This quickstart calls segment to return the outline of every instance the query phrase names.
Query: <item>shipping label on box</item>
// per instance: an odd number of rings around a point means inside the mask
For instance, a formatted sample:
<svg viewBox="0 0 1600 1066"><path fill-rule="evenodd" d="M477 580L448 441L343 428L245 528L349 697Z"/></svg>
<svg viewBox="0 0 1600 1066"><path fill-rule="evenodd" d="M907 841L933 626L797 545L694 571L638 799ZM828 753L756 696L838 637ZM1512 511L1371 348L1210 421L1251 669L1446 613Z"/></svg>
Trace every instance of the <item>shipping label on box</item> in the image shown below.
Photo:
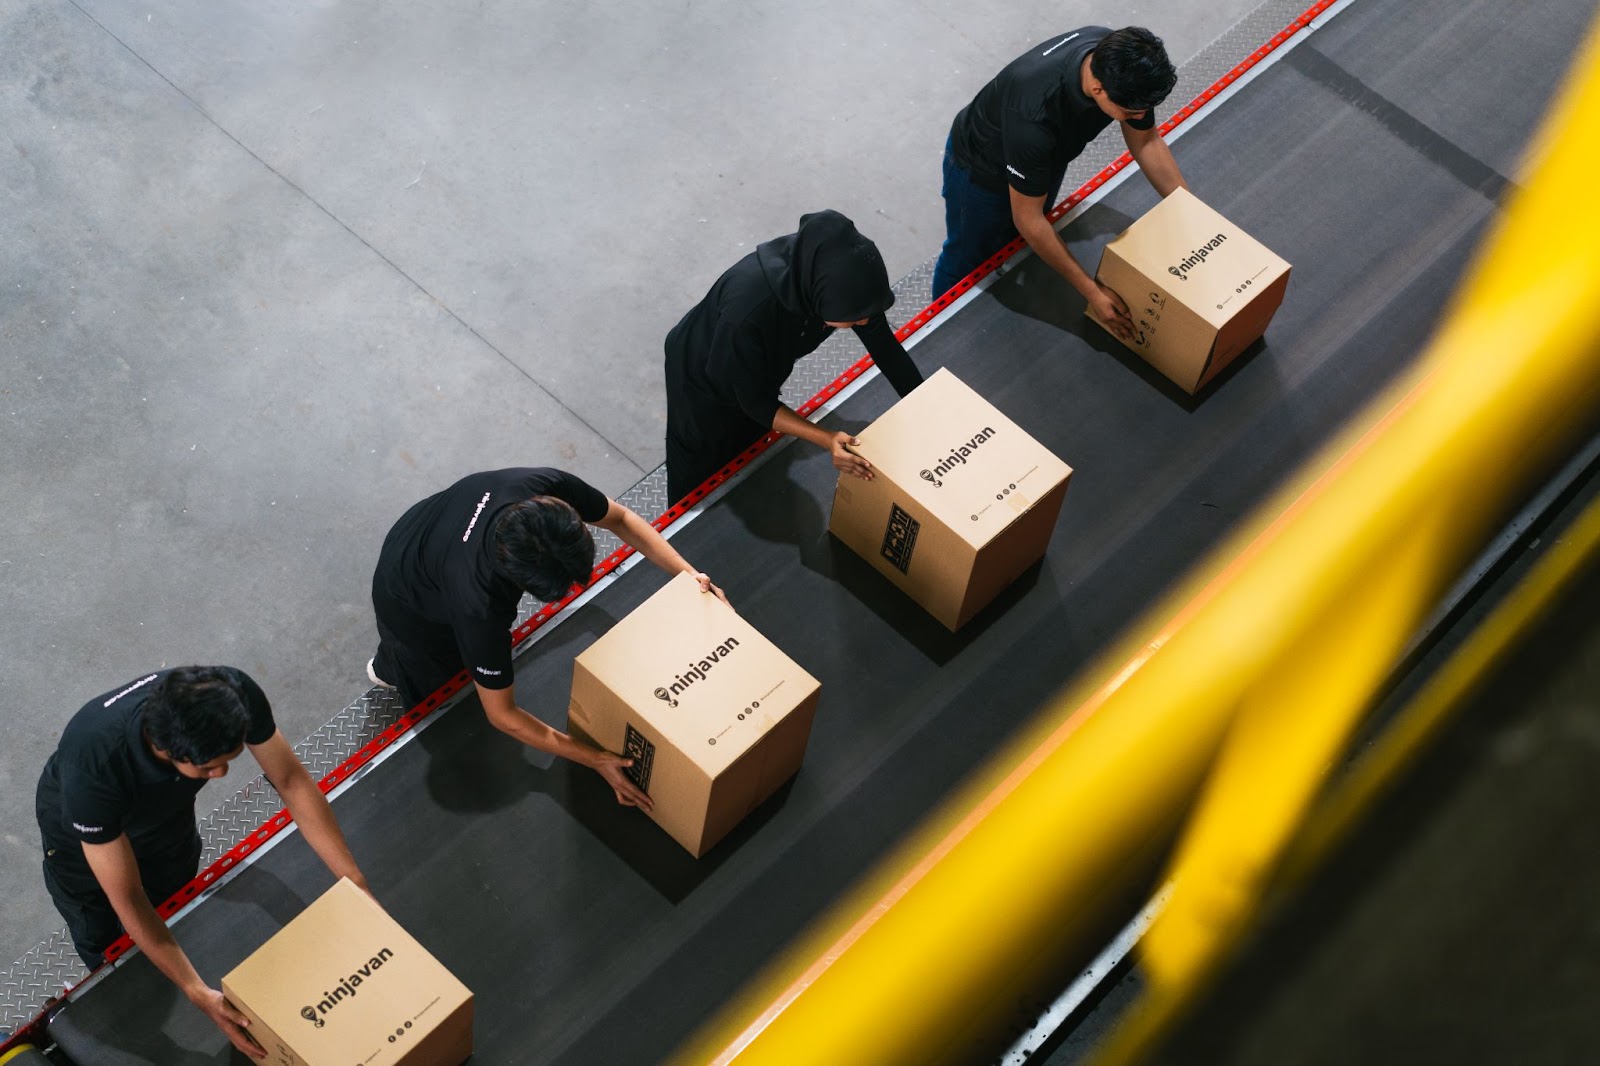
<svg viewBox="0 0 1600 1066"><path fill-rule="evenodd" d="M270 1066L459 1066L472 1052L473 994L364 892L344 878L221 980L227 999L251 1020L250 1033L267 1051Z"/></svg>
<svg viewBox="0 0 1600 1066"><path fill-rule="evenodd" d="M1208 383L1263 333L1284 298L1291 266L1183 188L1173 192L1106 246L1095 277L1125 300L1134 324L1134 340L1124 343L1191 395Z"/></svg>
<svg viewBox="0 0 1600 1066"><path fill-rule="evenodd" d="M816 680L713 594L703 593L694 577L680 573L575 659L569 730L634 761L627 774L655 803L649 815L692 854L702 854L800 768L820 687Z"/></svg>
<svg viewBox="0 0 1600 1066"><path fill-rule="evenodd" d="M943 367L858 435L858 452L872 464L875 476L870 482L840 475L829 530L953 631L1042 556L1052 532L1072 469Z"/></svg>

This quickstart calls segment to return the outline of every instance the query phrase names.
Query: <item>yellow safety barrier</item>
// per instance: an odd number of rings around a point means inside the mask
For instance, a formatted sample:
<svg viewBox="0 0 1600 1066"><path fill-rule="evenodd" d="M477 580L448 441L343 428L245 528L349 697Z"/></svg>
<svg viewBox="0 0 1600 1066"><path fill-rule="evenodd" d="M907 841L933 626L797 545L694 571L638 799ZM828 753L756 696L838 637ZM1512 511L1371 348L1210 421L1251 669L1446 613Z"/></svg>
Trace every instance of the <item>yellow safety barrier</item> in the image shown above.
<svg viewBox="0 0 1600 1066"><path fill-rule="evenodd" d="M1216 773L1174 864L1175 893L1150 936L1147 961L1160 989L1176 994L1205 972L1244 921L1276 859L1373 692L1438 598L1516 504L1593 427L1600 402L1600 217L1588 198L1600 154L1589 133L1600 114L1600 69L1592 40L1578 78L1545 129L1527 178L1419 367L1336 442L1159 611L1083 682L1071 690L810 936L686 1047L678 1061L731 1063L964 1063L987 1050L1027 993L1076 949L1123 889L1153 882L1156 856L1216 761Z"/></svg>
<svg viewBox="0 0 1600 1066"><path fill-rule="evenodd" d="M1600 382L1600 214L1591 200L1599 154L1592 132L1600 116L1600 60L1591 52L1563 107L1550 120L1526 190L1515 197L1423 361L1423 378L1392 425L1261 558L1239 585L1241 596L1270 615L1277 638L1245 698L1172 869L1173 897L1143 941L1146 969L1158 985L1187 981L1206 966L1252 912L1263 883L1381 681L1444 590L1492 531L1508 504L1593 424Z"/></svg>
<svg viewBox="0 0 1600 1066"><path fill-rule="evenodd" d="M1561 534L1559 543L1553 546L1386 727L1380 737L1341 775L1325 799L1320 800L1286 851L1268 900L1293 894L1352 829L1375 801L1411 764L1492 671L1564 593L1570 582L1600 561L1600 500L1595 501ZM1191 981L1180 986L1159 988L1141 998L1094 1060L1096 1066L1120 1066L1141 1061L1142 1057L1203 990L1202 981Z"/></svg>

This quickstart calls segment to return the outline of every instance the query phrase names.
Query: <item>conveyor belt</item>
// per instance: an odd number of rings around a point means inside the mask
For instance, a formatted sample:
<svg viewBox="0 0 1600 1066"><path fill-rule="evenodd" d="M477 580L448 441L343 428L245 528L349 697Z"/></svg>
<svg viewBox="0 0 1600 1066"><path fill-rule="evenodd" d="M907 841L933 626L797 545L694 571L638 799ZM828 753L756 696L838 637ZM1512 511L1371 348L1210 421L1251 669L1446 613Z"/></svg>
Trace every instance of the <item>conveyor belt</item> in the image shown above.
<svg viewBox="0 0 1600 1066"><path fill-rule="evenodd" d="M1494 5L1364 0L1186 135L1176 152L1195 191L1295 265L1288 296L1263 347L1239 361L1209 393L1191 402L1081 319L1081 302L1035 260L1027 260L914 348L922 367L948 366L1077 469L1048 558L960 633L952 636L824 533L835 475L819 450L786 447L679 534L676 544L715 575L742 613L824 683L806 766L795 781L703 860L694 861L636 812L618 809L594 775L547 763L489 728L472 701L451 710L342 795L334 806L377 895L399 920L477 993L477 1058L484 1062L652 1062L663 1056L861 874L1061 685L1412 358L1447 297L1546 98L1538 91L1497 98L1492 114L1478 107L1481 85L1563 62L1575 34L1519 35L1518 49L1479 47L1414 12L1426 6L1456 28ZM83 1064L227 1062L223 1039L139 956L79 996L50 1026L61 1047ZM271 850L175 927L179 938L208 979L224 973L327 887L328 877L297 834ZM570 616L518 667L519 702L560 724L575 655L662 584L659 573L640 567ZM1138 177L1116 189L1070 227L1074 253L1093 264L1104 241L1154 204L1154 193ZM887 407L893 394L880 378L849 399L828 421L859 428ZM1421 67L1428 84L1407 82L1406 59L1448 46L1450 62ZM1488 121L1510 135L1471 142L1476 156L1450 138ZM1372 88L1362 83L1378 53L1397 57ZM1425 123L1403 110L1419 99L1431 110Z"/></svg>

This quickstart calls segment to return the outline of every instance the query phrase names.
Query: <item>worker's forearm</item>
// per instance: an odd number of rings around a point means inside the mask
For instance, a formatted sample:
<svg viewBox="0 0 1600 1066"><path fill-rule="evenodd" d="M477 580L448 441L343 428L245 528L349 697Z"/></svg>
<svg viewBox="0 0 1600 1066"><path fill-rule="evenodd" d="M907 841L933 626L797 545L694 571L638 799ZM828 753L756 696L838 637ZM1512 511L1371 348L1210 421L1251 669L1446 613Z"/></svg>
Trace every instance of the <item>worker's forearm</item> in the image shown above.
<svg viewBox="0 0 1600 1066"><path fill-rule="evenodd" d="M347 877L357 884L364 886L365 882L326 798L307 772L302 772L294 777L279 794L312 849L335 877Z"/></svg>
<svg viewBox="0 0 1600 1066"><path fill-rule="evenodd" d="M164 922L147 899L118 902L113 907L132 940L150 960L152 964L188 997L194 999L208 988Z"/></svg>
<svg viewBox="0 0 1600 1066"><path fill-rule="evenodd" d="M511 711L491 716L491 723L503 732L529 747L592 768L596 766L596 750L555 729L519 707Z"/></svg>
<svg viewBox="0 0 1600 1066"><path fill-rule="evenodd" d="M1158 136L1133 154L1136 162L1154 189L1164 198L1177 188L1188 188L1169 146Z"/></svg>
<svg viewBox="0 0 1600 1066"><path fill-rule="evenodd" d="M773 428L780 432L806 440L826 450L831 450L834 435L826 430L802 418L795 412L786 406L781 405L773 420Z"/></svg>
<svg viewBox="0 0 1600 1066"><path fill-rule="evenodd" d="M1095 291L1096 283L1070 253L1049 221L1041 214L1021 221L1018 226L1019 231L1036 254L1065 279L1081 294L1087 297Z"/></svg>
<svg viewBox="0 0 1600 1066"><path fill-rule="evenodd" d="M620 538L638 551L655 566L670 574L686 572L695 573L695 569L657 530L632 510L626 510L617 533Z"/></svg>

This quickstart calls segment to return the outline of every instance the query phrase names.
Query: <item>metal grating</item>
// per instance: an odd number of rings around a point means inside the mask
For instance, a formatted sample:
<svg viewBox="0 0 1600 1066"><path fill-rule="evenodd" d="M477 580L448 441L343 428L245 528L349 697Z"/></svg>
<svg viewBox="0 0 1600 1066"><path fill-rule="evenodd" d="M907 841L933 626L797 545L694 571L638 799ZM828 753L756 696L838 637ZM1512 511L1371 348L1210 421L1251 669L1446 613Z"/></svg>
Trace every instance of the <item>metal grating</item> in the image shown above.
<svg viewBox="0 0 1600 1066"><path fill-rule="evenodd" d="M83 979L85 970L72 948L66 930L60 928L0 973L0 1037L37 1017L51 999ZM1182 66L1170 101L1189 101L1220 80L1306 10L1311 0L1267 0ZM295 747L314 778L321 779L404 714L397 695L372 688ZM283 806L275 791L259 774L199 822L204 847L202 868L224 855ZM797 364L782 393L783 402L795 407L816 395L862 357L863 350L852 332L840 331ZM888 316L897 330L928 303L935 259L931 258L892 286L897 299ZM1070 169L1064 189L1070 190L1117 159L1125 149L1115 126L1089 145ZM649 520L668 509L665 469L662 465L618 497L618 501ZM597 558L603 559L622 545L613 534L596 531ZM526 622L541 605L526 596L519 607L516 627ZM937 174L937 160L931 160L928 173Z"/></svg>

